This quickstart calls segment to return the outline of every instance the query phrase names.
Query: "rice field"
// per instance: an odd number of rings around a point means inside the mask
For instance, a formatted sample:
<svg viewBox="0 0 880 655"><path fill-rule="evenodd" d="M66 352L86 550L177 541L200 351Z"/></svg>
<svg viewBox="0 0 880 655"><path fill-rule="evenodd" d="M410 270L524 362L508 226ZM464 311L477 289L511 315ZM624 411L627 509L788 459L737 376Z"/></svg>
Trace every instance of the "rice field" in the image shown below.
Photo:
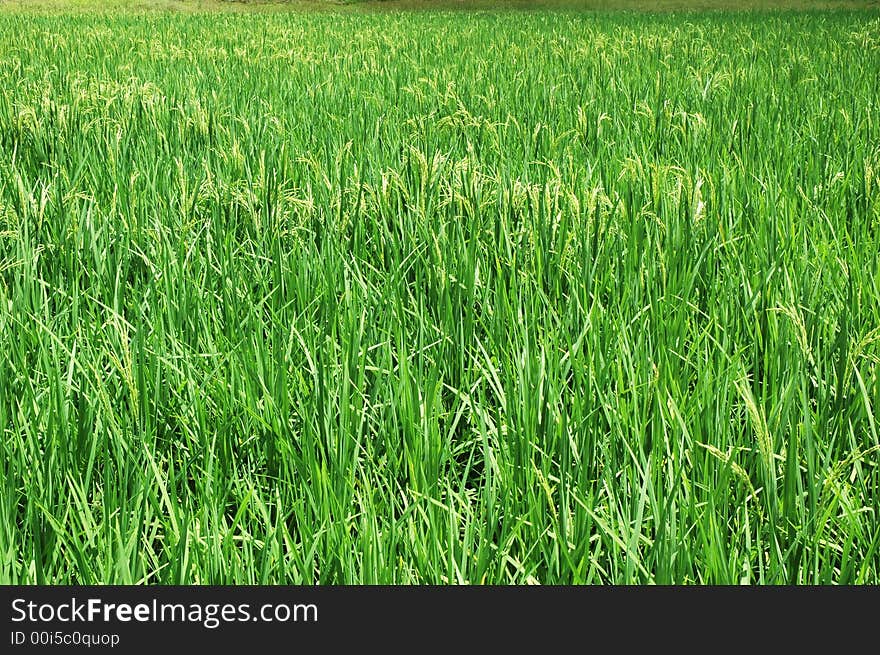
<svg viewBox="0 0 880 655"><path fill-rule="evenodd" d="M393 12L0 13L0 583L527 584L877 584L880 569L880 13L871 11L779 13Z"/></svg>

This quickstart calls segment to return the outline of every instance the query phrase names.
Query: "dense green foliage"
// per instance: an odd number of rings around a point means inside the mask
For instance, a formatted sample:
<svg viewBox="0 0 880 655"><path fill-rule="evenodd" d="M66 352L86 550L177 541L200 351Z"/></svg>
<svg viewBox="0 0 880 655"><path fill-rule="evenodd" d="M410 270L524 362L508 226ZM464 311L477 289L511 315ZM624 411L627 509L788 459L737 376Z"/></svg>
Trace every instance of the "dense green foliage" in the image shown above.
<svg viewBox="0 0 880 655"><path fill-rule="evenodd" d="M314 583L878 582L880 451L880 20L875 13L652 16L555 13L0 16L0 582Z"/></svg>

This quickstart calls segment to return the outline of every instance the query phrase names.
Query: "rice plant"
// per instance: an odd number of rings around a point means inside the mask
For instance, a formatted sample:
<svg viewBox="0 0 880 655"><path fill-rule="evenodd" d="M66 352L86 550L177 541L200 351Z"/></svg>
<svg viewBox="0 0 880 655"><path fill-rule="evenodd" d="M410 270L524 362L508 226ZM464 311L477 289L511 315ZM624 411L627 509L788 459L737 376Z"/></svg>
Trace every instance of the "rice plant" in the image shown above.
<svg viewBox="0 0 880 655"><path fill-rule="evenodd" d="M877 583L880 570L880 15L876 12L662 14L555 12L0 13L0 583L36 583L845 584Z"/></svg>

